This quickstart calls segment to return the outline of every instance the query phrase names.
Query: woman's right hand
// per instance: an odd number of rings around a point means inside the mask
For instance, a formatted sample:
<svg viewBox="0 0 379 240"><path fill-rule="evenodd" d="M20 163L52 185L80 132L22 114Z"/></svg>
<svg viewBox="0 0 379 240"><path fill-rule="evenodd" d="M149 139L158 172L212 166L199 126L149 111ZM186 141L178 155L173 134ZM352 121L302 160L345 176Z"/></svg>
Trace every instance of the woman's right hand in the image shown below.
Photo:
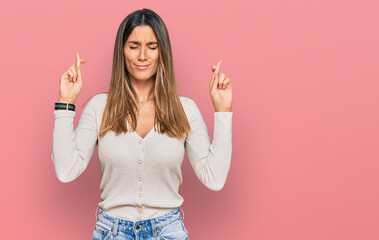
<svg viewBox="0 0 379 240"><path fill-rule="evenodd" d="M74 64L65 72L61 75L60 79L59 94L58 102L63 103L69 103L74 104L82 88L82 84L81 65L83 63L85 63L85 60L80 58L79 54L76 51L76 60Z"/></svg>

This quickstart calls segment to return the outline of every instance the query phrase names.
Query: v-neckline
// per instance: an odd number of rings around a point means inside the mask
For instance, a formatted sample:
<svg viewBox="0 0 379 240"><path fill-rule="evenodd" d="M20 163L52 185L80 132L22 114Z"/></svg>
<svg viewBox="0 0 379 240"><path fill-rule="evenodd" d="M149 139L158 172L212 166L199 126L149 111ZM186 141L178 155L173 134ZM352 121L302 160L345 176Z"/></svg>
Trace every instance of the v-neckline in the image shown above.
<svg viewBox="0 0 379 240"><path fill-rule="evenodd" d="M157 124L155 124L151 130L145 135L146 136L142 138L136 131L134 131L130 134L135 134L137 137L138 138L141 140L144 140L152 134L153 131L154 133L154 128L155 128ZM128 129L131 129L131 127L128 121L126 120L128 127Z"/></svg>

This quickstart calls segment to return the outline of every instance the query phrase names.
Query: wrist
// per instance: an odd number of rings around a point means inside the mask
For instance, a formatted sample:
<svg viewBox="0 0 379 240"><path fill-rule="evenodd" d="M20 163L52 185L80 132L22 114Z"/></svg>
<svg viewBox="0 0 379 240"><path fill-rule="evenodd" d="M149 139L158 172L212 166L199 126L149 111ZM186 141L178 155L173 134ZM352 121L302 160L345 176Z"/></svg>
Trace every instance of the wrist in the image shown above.
<svg viewBox="0 0 379 240"><path fill-rule="evenodd" d="M58 103L67 103L75 105L73 104L75 104L75 100L64 98L60 98L62 97L58 98L57 104Z"/></svg>
<svg viewBox="0 0 379 240"><path fill-rule="evenodd" d="M55 105L55 110L60 110L58 109L65 110L75 111L75 106L74 104L66 103L62 103L56 102Z"/></svg>
<svg viewBox="0 0 379 240"><path fill-rule="evenodd" d="M219 109L215 109L215 112L232 112L232 108L217 108Z"/></svg>

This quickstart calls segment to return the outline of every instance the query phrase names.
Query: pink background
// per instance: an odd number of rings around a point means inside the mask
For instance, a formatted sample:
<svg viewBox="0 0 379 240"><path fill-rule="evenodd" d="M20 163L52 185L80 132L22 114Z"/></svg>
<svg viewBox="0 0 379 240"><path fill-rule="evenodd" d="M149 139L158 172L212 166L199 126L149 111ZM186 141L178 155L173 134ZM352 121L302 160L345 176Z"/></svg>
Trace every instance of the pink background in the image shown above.
<svg viewBox="0 0 379 240"><path fill-rule="evenodd" d="M123 18L133 11L145 7L156 11L165 21L171 37L178 88L181 95L190 97L196 101L208 127L209 135L213 138L213 107L209 93L210 67L220 58L224 59L220 71L229 76L233 84L233 159L226 185L219 193L205 188L196 177L186 157L183 167L184 182L180 190L184 198L185 224L192 239L251 239L262 240L379 239L379 146L379 26L379 2L375 0L339 1L335 0L281 1L277 0L251 1L234 0L229 2L194 0L188 1L33 1L4 1L0 2L1 46L1 152L1 239L90 239L95 222L95 210L100 198L100 171L98 163L97 148L86 171L74 182L63 184L57 180L51 158L54 119L53 106L58 97L59 77L75 61L75 50L87 61L83 67L83 89L77 101L76 125L83 108L83 102L96 93L108 91L116 32Z"/></svg>

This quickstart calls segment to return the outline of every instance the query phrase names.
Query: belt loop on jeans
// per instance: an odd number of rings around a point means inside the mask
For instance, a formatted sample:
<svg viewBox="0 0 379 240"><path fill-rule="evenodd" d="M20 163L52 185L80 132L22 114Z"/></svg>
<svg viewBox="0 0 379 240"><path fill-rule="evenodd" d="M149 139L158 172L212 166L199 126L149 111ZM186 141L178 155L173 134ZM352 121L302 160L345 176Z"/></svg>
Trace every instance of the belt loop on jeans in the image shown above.
<svg viewBox="0 0 379 240"><path fill-rule="evenodd" d="M180 206L179 208L183 213L183 221L184 219L184 212Z"/></svg>
<svg viewBox="0 0 379 240"><path fill-rule="evenodd" d="M154 237L158 236L157 235L155 224L155 223L154 219L150 219L150 220L152 227L152 232Z"/></svg>
<svg viewBox="0 0 379 240"><path fill-rule="evenodd" d="M95 215L96 221L98 218L98 213L99 207L98 205L96 209Z"/></svg>
<svg viewBox="0 0 379 240"><path fill-rule="evenodd" d="M119 219L117 218L115 218L115 222L113 228L110 230L113 232L113 236L116 236L117 234Z"/></svg>

